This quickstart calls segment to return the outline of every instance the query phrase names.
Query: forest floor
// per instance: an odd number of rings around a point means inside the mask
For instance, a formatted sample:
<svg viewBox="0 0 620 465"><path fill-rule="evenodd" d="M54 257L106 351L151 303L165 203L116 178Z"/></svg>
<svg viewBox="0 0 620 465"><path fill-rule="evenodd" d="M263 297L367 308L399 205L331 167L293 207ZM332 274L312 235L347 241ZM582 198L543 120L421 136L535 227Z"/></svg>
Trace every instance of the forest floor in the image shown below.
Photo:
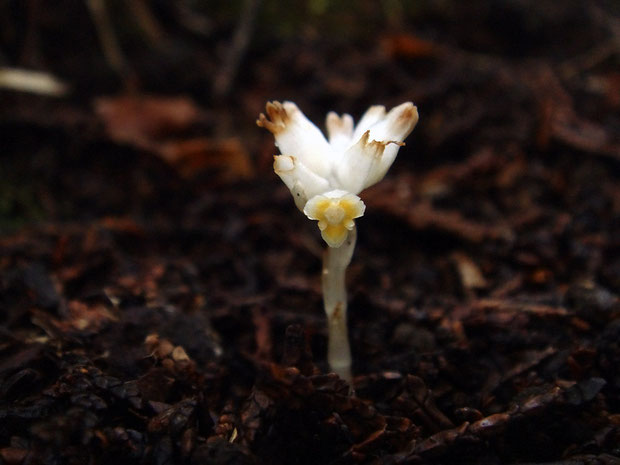
<svg viewBox="0 0 620 465"><path fill-rule="evenodd" d="M620 464L620 22L598 2L539 2L473 2L468 6L387 19L397 26L366 38L333 39L311 24L292 39L263 36L234 48L234 25L204 38L191 34L181 19L166 27L162 47L140 47L125 37L128 70L117 76L105 62L86 12L41 10L28 16L29 34L11 36L4 26L4 65L19 55L27 62L42 63L72 86L68 97L44 97L0 89L0 230L0 464L426 464ZM358 244L348 275L350 337L354 360L354 392L326 366L326 330L319 285L323 245L316 226L297 211L288 191L272 171L273 138L254 123L268 99L293 99L314 122L321 123L327 111L350 112L357 120L369 104L395 105L411 100L419 107L420 121L385 180L361 194L368 208L358 224ZM214 49L229 46L240 58L222 71Z"/></svg>

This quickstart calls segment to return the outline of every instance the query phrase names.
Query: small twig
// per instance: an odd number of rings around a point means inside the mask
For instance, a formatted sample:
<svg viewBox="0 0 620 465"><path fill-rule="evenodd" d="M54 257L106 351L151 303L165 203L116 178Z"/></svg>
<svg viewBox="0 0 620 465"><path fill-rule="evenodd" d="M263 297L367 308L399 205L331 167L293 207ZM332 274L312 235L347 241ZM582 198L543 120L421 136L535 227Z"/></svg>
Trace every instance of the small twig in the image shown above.
<svg viewBox="0 0 620 465"><path fill-rule="evenodd" d="M61 97L67 94L68 90L68 86L53 75L45 72L14 68L0 68L0 88L1 88L55 97Z"/></svg>
<svg viewBox="0 0 620 465"><path fill-rule="evenodd" d="M393 199L393 188L375 187L376 194L366 200L367 206L376 209L381 209L388 213L404 220L415 230L437 230L463 239L470 242L479 243L489 240L512 241L514 237L514 232L507 223L488 224L471 220L465 217L457 210L436 209L430 201L424 200L413 203L413 200L403 200L402 204L394 204Z"/></svg>
<svg viewBox="0 0 620 465"><path fill-rule="evenodd" d="M106 5L106 0L86 0L86 3L90 10L92 18L96 28L104 56L110 67L114 69L119 75L124 76L127 74L127 61L123 53L113 27Z"/></svg>
<svg viewBox="0 0 620 465"><path fill-rule="evenodd" d="M227 96L231 90L233 82L253 32L255 21L261 0L245 0L240 18L234 35L232 41L226 54L224 62L215 77L212 90L214 98L221 98Z"/></svg>
<svg viewBox="0 0 620 465"><path fill-rule="evenodd" d="M164 32L149 8L145 0L135 0L127 2L127 6L137 21L138 25L149 41L154 47L161 48L165 44L166 38Z"/></svg>
<svg viewBox="0 0 620 465"><path fill-rule="evenodd" d="M20 56L18 63L22 66L28 66L37 67L41 62L40 58L39 35L39 26L41 22L40 12L43 10L39 0L30 0L25 2L27 10L26 25L26 29Z"/></svg>
<svg viewBox="0 0 620 465"><path fill-rule="evenodd" d="M616 38L614 37L600 44L583 54L569 59L560 65L560 73L564 79L569 79L577 75L598 65L620 51L620 47Z"/></svg>
<svg viewBox="0 0 620 465"><path fill-rule="evenodd" d="M213 22L208 18L191 9L185 2L176 2L174 4L176 17L181 26L191 33L204 37L208 37L213 31Z"/></svg>

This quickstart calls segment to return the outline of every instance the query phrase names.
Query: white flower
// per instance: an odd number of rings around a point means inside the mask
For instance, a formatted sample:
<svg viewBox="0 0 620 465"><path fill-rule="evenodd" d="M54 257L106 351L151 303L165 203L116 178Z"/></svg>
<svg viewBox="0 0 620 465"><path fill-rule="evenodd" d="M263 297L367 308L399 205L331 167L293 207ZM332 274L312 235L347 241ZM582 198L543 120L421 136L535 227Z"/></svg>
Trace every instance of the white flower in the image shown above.
<svg viewBox="0 0 620 465"><path fill-rule="evenodd" d="M384 106L371 106L354 128L352 116L346 114L339 116L332 111L327 115L326 124L328 136L328 141L319 129L291 102L269 102L266 106L267 116L260 114L257 124L273 133L281 154L274 157L274 170L291 191L297 206L310 219L317 220L323 238L330 247L338 247L346 240L348 233L354 226L354 219L364 215L365 205L357 194L381 180L392 164L403 141L414 128L418 120L417 108L409 101L394 108L387 113Z"/></svg>

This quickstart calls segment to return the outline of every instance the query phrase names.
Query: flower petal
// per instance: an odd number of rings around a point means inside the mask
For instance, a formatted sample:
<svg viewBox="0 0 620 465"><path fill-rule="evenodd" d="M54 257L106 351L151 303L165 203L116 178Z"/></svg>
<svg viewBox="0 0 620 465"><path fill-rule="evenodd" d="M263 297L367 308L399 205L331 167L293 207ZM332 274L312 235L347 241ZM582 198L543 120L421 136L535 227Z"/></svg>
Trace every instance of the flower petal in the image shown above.
<svg viewBox="0 0 620 465"><path fill-rule="evenodd" d="M329 112L326 119L326 125L329 143L335 152L342 153L351 144L353 135L353 118L348 114L344 114L340 116L334 112Z"/></svg>
<svg viewBox="0 0 620 465"><path fill-rule="evenodd" d="M338 184L344 189L352 193L357 194L365 188L370 177L374 177L376 172L380 167L383 155L387 147L392 141L380 141L370 140L370 130L367 130L356 144L352 146L343 154L341 162L336 167L336 173Z"/></svg>
<svg viewBox="0 0 620 465"><path fill-rule="evenodd" d="M374 125L380 121L385 118L386 112L385 107L381 105L376 105L368 108L356 126L352 138L352 142L358 141L363 134Z"/></svg>
<svg viewBox="0 0 620 465"><path fill-rule="evenodd" d="M304 115L294 103L290 102L282 103L275 101L267 103L266 110L268 117L261 113L257 121L257 125L270 131L274 136L281 153L293 155L309 169L318 175L324 177L328 175L331 168L330 155L332 149L320 130Z"/></svg>
<svg viewBox="0 0 620 465"><path fill-rule="evenodd" d="M276 155L274 158L274 171L282 180L292 193L296 206L302 211L308 199L329 189L329 184L327 180L319 176L307 168L303 163L292 156L286 155Z"/></svg>
<svg viewBox="0 0 620 465"><path fill-rule="evenodd" d="M410 102L406 102L394 108L382 119L370 127L370 138L379 141L389 141L387 140L402 142L411 132L414 128L418 120L418 114L417 107Z"/></svg>
<svg viewBox="0 0 620 465"><path fill-rule="evenodd" d="M345 241L348 236L349 230L345 228L341 223L337 225L328 225L325 229L321 230L321 236L330 247L336 248L341 246Z"/></svg>
<svg viewBox="0 0 620 465"><path fill-rule="evenodd" d="M388 113L384 119L374 125L370 129L370 139L377 141L391 141L399 144L409 135L416 125L419 119L417 108L410 102L406 102L394 108ZM385 149L379 163L372 171L369 175L364 186L366 188L378 182L383 178L394 161L399 149L399 145L388 145Z"/></svg>

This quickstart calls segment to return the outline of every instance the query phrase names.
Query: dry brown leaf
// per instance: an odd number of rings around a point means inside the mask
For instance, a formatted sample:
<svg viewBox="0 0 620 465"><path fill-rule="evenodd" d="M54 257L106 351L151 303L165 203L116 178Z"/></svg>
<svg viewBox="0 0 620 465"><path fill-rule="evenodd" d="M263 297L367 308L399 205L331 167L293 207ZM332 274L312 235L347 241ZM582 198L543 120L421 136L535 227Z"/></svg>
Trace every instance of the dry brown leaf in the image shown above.
<svg viewBox="0 0 620 465"><path fill-rule="evenodd" d="M248 153L237 138L219 139L212 139L205 137L183 137L183 133L193 128L204 118L202 110L186 97L136 96L126 96L100 98L95 101L95 111L104 124L106 132L113 141L122 144L128 144L143 150L156 154L173 167L182 177L190 178L204 171L218 171L227 182L252 177L254 169Z"/></svg>
<svg viewBox="0 0 620 465"><path fill-rule="evenodd" d="M395 34L384 37L381 41L382 47L386 54L394 59L403 58L423 58L435 55L436 51L436 45L432 42L420 38L410 34L403 33L401 34Z"/></svg>
<svg viewBox="0 0 620 465"><path fill-rule="evenodd" d="M193 138L193 139L169 141L157 147L156 151L162 158L175 167L181 176L189 178L198 173L210 170L221 172L225 180L247 179L252 177L255 172L248 153L238 139L234 138L219 140L213 140L206 138Z"/></svg>
<svg viewBox="0 0 620 465"><path fill-rule="evenodd" d="M95 99L95 111L104 123L107 134L115 141L121 143L127 143L144 148L149 148L151 143L155 140L187 129L200 120L202 111L189 99L185 97L137 96L124 95L117 97L107 97Z"/></svg>

